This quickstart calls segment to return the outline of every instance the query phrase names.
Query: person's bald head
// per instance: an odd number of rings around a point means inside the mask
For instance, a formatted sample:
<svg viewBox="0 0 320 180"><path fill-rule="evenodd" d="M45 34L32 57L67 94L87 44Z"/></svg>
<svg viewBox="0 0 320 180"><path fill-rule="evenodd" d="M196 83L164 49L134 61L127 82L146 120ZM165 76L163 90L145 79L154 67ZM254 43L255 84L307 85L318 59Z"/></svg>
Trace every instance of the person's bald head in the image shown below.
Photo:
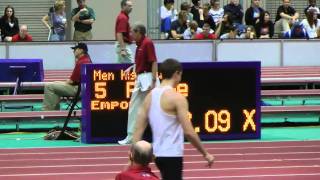
<svg viewBox="0 0 320 180"><path fill-rule="evenodd" d="M20 28L20 32L19 33L20 37L25 38L25 37L28 33L28 29L27 25L21 25Z"/></svg>
<svg viewBox="0 0 320 180"><path fill-rule="evenodd" d="M145 141L139 141L135 143L134 143L131 148L131 160L135 163L144 166L146 166L152 161L153 157L153 152L152 145L149 143Z"/></svg>

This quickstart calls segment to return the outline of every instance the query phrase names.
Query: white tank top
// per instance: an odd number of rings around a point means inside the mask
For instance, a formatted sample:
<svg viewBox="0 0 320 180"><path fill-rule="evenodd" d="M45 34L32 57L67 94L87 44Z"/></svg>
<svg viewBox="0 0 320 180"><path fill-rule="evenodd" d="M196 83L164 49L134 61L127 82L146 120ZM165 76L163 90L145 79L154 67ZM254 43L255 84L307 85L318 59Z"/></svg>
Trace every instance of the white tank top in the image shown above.
<svg viewBox="0 0 320 180"><path fill-rule="evenodd" d="M148 116L150 125L152 129L153 139L153 147L154 153L156 157L182 157L183 155L184 136L182 128L175 115L171 115L163 111L161 107L160 100L163 92L173 87L167 86L164 87L159 87L152 89L152 95L151 102Z"/></svg>

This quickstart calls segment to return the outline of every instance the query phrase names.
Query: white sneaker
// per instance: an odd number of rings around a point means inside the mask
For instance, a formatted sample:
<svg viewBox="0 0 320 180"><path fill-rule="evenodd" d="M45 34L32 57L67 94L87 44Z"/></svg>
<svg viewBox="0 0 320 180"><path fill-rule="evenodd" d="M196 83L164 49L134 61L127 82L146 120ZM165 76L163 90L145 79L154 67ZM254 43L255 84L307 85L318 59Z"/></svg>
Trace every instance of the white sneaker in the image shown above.
<svg viewBox="0 0 320 180"><path fill-rule="evenodd" d="M127 145L132 144L131 139L130 141L128 137L125 138L125 139L118 141L118 144L123 145Z"/></svg>

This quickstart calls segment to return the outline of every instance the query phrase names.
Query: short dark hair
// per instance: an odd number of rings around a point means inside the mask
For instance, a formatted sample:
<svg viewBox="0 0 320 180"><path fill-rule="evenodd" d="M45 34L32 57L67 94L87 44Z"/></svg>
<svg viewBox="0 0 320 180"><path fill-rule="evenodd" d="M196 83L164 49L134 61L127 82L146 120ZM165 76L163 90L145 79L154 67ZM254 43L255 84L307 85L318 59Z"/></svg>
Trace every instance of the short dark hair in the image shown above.
<svg viewBox="0 0 320 180"><path fill-rule="evenodd" d="M201 0L192 0L192 2L194 5L199 4L197 3Z"/></svg>
<svg viewBox="0 0 320 180"><path fill-rule="evenodd" d="M138 164L143 165L141 166L146 166L152 161L153 157L153 149L151 148L148 150L147 151L142 149L138 146L135 144L134 144L131 146L132 160Z"/></svg>
<svg viewBox="0 0 320 180"><path fill-rule="evenodd" d="M160 73L162 74L162 78L164 79L168 79L172 78L173 74L178 71L179 72L183 71L182 70L182 66L181 64L178 60L174 59L173 59L169 58L171 59L166 59L165 61L160 64Z"/></svg>
<svg viewBox="0 0 320 180"><path fill-rule="evenodd" d="M130 1L128 0L121 0L121 7L122 9L125 5L126 7L127 1Z"/></svg>
<svg viewBox="0 0 320 180"><path fill-rule="evenodd" d="M171 3L174 4L174 0L164 0L164 5Z"/></svg>
<svg viewBox="0 0 320 180"><path fill-rule="evenodd" d="M136 23L133 28L134 33L135 32L138 32L143 35L147 34L146 33L146 27L141 23Z"/></svg>
<svg viewBox="0 0 320 180"><path fill-rule="evenodd" d="M188 2L187 2L183 2L182 4L181 2L180 9L181 10L189 11L187 10L192 7L190 5Z"/></svg>

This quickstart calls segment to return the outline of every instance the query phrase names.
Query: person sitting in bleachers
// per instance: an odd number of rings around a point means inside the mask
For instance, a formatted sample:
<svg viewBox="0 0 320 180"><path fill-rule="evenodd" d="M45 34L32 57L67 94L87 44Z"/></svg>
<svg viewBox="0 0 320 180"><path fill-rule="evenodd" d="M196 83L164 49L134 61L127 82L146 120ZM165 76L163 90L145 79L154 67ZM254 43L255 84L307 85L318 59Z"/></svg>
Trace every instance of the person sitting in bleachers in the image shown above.
<svg viewBox="0 0 320 180"><path fill-rule="evenodd" d="M10 37L14 36L14 35L19 33L19 23L18 18L15 17L15 11L13 7L11 6L7 6L4 11L4 15L0 18L0 25L1 39L4 40L7 36Z"/></svg>
<svg viewBox="0 0 320 180"><path fill-rule="evenodd" d="M224 9L220 7L220 0L210 0L211 9L210 9L209 13L212 17L214 21L216 26L222 21L224 13Z"/></svg>
<svg viewBox="0 0 320 180"><path fill-rule="evenodd" d="M175 39L183 39L183 35L184 31L188 28L187 25L187 12L185 11L180 11L178 15L178 19L171 24L170 38Z"/></svg>
<svg viewBox="0 0 320 180"><path fill-rule="evenodd" d="M320 19L317 18L317 14L316 10L312 9L307 12L307 14L306 19L303 19L301 23L304 27L306 30L308 34L309 38L318 38L317 31L320 27Z"/></svg>
<svg viewBox="0 0 320 180"><path fill-rule="evenodd" d="M309 5L305 8L304 12L307 17L307 14L310 9L311 10L315 10L315 11L317 14L318 19L320 19L320 11L316 4L316 0L309 0Z"/></svg>
<svg viewBox="0 0 320 180"><path fill-rule="evenodd" d="M262 15L264 11L265 10L260 7L260 0L251 0L251 7L248 8L245 13L245 22L247 26L251 25L252 26L256 29L257 26L259 22L263 20L263 16Z"/></svg>
<svg viewBox="0 0 320 180"><path fill-rule="evenodd" d="M240 24L242 24L243 18L243 9L240 3L239 4L239 0L230 0L230 3L225 6L224 7L224 12L226 13L230 13L232 21L237 25Z"/></svg>
<svg viewBox="0 0 320 180"><path fill-rule="evenodd" d="M199 40L212 39L210 40L215 39L217 38L215 34L214 33L210 33L210 25L207 23L206 23L203 25L202 32L195 35L195 39Z"/></svg>
<svg viewBox="0 0 320 180"><path fill-rule="evenodd" d="M289 39L309 39L309 38L308 34L306 30L302 24L298 22L294 23L290 31L286 32L283 37Z"/></svg>
<svg viewBox="0 0 320 180"><path fill-rule="evenodd" d="M203 10L200 6L200 0L191 0L191 1L193 5L191 8L191 11L190 11L193 15L193 20L197 22L199 26L200 22L200 10L202 15L203 11Z"/></svg>
<svg viewBox="0 0 320 180"><path fill-rule="evenodd" d="M254 39L256 38L256 34L254 26L250 25L246 27L245 33L241 34L240 36L241 38L250 39Z"/></svg>
<svg viewBox="0 0 320 180"><path fill-rule="evenodd" d="M168 39L170 34L171 28L171 23L176 20L177 20L177 14L178 14L176 9L174 9L174 0L164 0L164 5L160 8L161 26L161 35L162 39Z"/></svg>
<svg viewBox="0 0 320 180"><path fill-rule="evenodd" d="M51 41L65 41L66 26L67 24L65 9L65 1L61 0L57 0L53 8L53 12L49 12L48 15L44 16L42 19L43 24L48 28L50 33L49 36L48 40ZM50 24L49 22L50 19Z"/></svg>
<svg viewBox="0 0 320 180"><path fill-rule="evenodd" d="M184 39L195 39L195 35L202 32L202 29L198 27L198 25L196 21L191 21L189 24L189 25L188 29L186 29L183 35Z"/></svg>
<svg viewBox="0 0 320 180"><path fill-rule="evenodd" d="M187 13L187 21L188 25L192 20L193 22L193 14L191 12L191 5L187 2L183 2L182 4L181 2L180 9L182 11L186 11Z"/></svg>
<svg viewBox="0 0 320 180"><path fill-rule="evenodd" d="M84 43L78 43L76 46L72 47L74 53L75 59L75 68L74 68L69 80L62 82L63 81L52 82L46 83L44 89L44 93L43 110L46 111L55 110L59 110L60 108L60 98L63 96L75 96L78 90L79 85L80 81L81 69L81 65L91 63L91 60L89 55L88 54L88 49L86 44Z"/></svg>
<svg viewBox="0 0 320 180"><path fill-rule="evenodd" d="M233 25L233 23L230 13L225 13L223 17L223 20L222 21L218 26L215 33L217 37L221 37L221 36L230 32L230 30L234 28Z"/></svg>
<svg viewBox="0 0 320 180"><path fill-rule="evenodd" d="M28 34L28 29L27 25L21 25L20 28L19 33L14 35L15 36L9 37L11 36L7 36L5 39L5 41L10 42L31 42L32 40L32 36Z"/></svg>
<svg viewBox="0 0 320 180"><path fill-rule="evenodd" d="M290 26L295 23L298 19L299 18L299 14L291 5L291 0L283 0L283 5L279 6L276 17L275 22L275 33L281 37L281 35L289 31L290 31Z"/></svg>
<svg viewBox="0 0 320 180"><path fill-rule="evenodd" d="M202 28L205 23L209 24L211 29L216 29L216 25L213 18L209 13L210 9L211 9L211 5L209 3L205 3L203 6L203 10L201 15L200 13L200 22L199 27Z"/></svg>
<svg viewBox="0 0 320 180"><path fill-rule="evenodd" d="M274 23L271 21L270 14L268 11L264 11L261 15L263 18L263 20L258 23L256 27L256 32L257 38L262 38L260 39L268 38L272 38L274 34Z"/></svg>
<svg viewBox="0 0 320 180"><path fill-rule="evenodd" d="M242 38L238 35L240 34L239 31L235 25L232 25L234 26L230 27L228 32L220 36L220 39L239 39Z"/></svg>

